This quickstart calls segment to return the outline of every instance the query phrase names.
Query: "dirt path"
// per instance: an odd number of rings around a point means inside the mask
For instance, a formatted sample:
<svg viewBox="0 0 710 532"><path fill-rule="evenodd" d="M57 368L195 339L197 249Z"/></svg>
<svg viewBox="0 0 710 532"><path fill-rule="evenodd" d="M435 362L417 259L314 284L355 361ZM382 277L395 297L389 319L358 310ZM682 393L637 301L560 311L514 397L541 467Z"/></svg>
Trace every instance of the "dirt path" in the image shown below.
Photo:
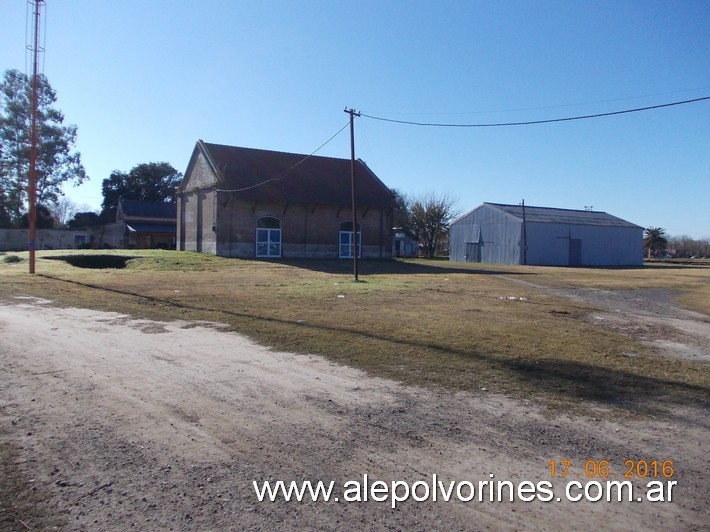
<svg viewBox="0 0 710 532"><path fill-rule="evenodd" d="M603 419L544 418L536 405L524 405L501 396L453 394L404 387L319 358L271 351L211 325L179 322L159 323L82 309L60 309L39 300L17 298L0 303L0 418L8 442L18 449L16 459L21 478L47 499L48 514L63 520L65 529L301 529L489 529L564 530L588 528L669 530L700 529L710 524L710 465L706 452L710 434L706 411L677 411L672 419L618 423ZM571 459L575 473L581 473L585 459L609 460L617 479L626 459L674 460L677 484L671 503L603 502L402 502L393 510L390 502L258 502L251 481L336 481L336 492L350 479L430 481L433 473L446 482L500 480L541 482L549 479L549 460ZM555 481L555 496L564 494L564 481Z"/></svg>
<svg viewBox="0 0 710 532"><path fill-rule="evenodd" d="M583 302L599 309L587 318L594 324L612 329L634 337L655 348L659 353L669 357L710 364L710 318L706 315L679 307L672 301L675 294L672 290L658 289L607 290L593 288L580 288L572 289L552 288L507 276L499 276L509 281L560 296Z"/></svg>

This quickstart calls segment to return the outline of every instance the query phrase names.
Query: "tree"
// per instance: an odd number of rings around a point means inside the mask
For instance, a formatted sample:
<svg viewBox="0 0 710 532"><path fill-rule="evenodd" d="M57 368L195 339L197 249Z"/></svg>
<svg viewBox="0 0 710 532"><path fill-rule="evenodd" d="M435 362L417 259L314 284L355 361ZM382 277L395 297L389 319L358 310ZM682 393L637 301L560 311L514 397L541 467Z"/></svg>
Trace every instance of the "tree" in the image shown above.
<svg viewBox="0 0 710 532"><path fill-rule="evenodd" d="M668 251L676 258L707 257L710 251L710 239L693 239L686 235L679 236L668 238Z"/></svg>
<svg viewBox="0 0 710 532"><path fill-rule="evenodd" d="M74 214L72 218L67 221L66 226L70 228L80 228L90 226L96 226L101 225L102 221L100 216L96 212L87 211L83 212L78 212Z"/></svg>
<svg viewBox="0 0 710 532"><path fill-rule="evenodd" d="M120 198L147 201L160 201L171 202L175 201L176 192L183 175L166 162L137 164L128 174L115 169L108 178L103 180L102 185L103 202L101 216L104 221L114 221Z"/></svg>
<svg viewBox="0 0 710 532"><path fill-rule="evenodd" d="M41 204L37 204L36 213L36 229L49 229L53 228L55 224L55 220L49 208ZM28 213L25 213L21 216L19 226L24 229L29 228L29 217Z"/></svg>
<svg viewBox="0 0 710 532"><path fill-rule="evenodd" d="M648 258L654 257L664 250L668 242L665 229L658 227L650 227L645 229L643 243Z"/></svg>
<svg viewBox="0 0 710 532"><path fill-rule="evenodd" d="M397 189L390 189L394 197L394 204L392 218L393 227L400 229L411 236L413 236L410 229L409 210L408 200L406 196Z"/></svg>
<svg viewBox="0 0 710 532"><path fill-rule="evenodd" d="M437 252L441 251L448 238L449 232L449 223L456 215L454 208L457 200L445 194L438 194L431 192L415 198L409 202L409 222L411 232L419 241L425 256L430 258L434 257Z"/></svg>
<svg viewBox="0 0 710 532"><path fill-rule="evenodd" d="M73 201L65 196L62 196L47 205L47 207L56 221L59 227L65 227L67 223L80 209Z"/></svg>
<svg viewBox="0 0 710 532"><path fill-rule="evenodd" d="M0 85L0 222L18 226L22 215L26 210L29 174L32 79L17 70L6 70ZM36 167L36 204L48 204L56 201L62 194L62 185L66 182L82 183L87 177L78 152L73 150L76 139L77 129L75 125L63 126L64 116L54 105L58 97L45 76L39 75L37 79L38 91L38 113L37 117L38 153Z"/></svg>

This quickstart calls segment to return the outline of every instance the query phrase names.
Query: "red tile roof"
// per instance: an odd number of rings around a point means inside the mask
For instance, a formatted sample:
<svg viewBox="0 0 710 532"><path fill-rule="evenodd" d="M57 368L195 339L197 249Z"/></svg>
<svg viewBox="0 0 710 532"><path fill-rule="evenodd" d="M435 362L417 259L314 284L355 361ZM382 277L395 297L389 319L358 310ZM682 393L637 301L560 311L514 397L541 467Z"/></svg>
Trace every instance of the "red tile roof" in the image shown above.
<svg viewBox="0 0 710 532"><path fill-rule="evenodd" d="M207 143L199 141L195 150L201 149L222 177L218 189L228 191L238 198L254 200L303 203L351 205L351 172L350 159L344 159L296 154ZM355 163L356 197L359 206L391 207L394 201L392 193L368 167L364 162L358 159Z"/></svg>

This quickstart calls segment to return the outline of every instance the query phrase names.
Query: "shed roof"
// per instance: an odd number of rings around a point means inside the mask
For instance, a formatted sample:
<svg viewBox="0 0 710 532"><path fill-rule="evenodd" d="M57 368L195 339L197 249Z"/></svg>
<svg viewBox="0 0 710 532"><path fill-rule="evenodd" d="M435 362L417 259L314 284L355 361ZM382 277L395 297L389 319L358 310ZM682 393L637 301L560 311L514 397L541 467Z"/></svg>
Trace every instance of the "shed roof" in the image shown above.
<svg viewBox="0 0 710 532"><path fill-rule="evenodd" d="M119 217L122 213L122 219L132 218L151 219L149 218L169 219L176 220L177 216L177 208L176 203L149 201L131 200L120 198Z"/></svg>
<svg viewBox="0 0 710 532"><path fill-rule="evenodd" d="M229 192L242 199L262 200L284 202L350 205L352 200L351 193L351 160L214 144L198 141L194 153L200 150L206 156L219 180L218 190ZM361 159L355 160L356 198L358 205L365 206L390 207L394 202L393 194ZM186 179L193 163L192 161L186 173Z"/></svg>
<svg viewBox="0 0 710 532"><path fill-rule="evenodd" d="M622 219L601 211L595 211L579 210L532 206L525 205L525 220L528 222L547 223L602 226L613 227L627 227L643 229L642 227ZM522 205L514 205L485 202L474 210L474 211L484 206L488 206L497 209L521 220L523 219L523 209Z"/></svg>
<svg viewBox="0 0 710 532"><path fill-rule="evenodd" d="M159 222L148 223L144 222L134 222L130 221L125 223L129 232L149 233L153 233L176 234L176 224L168 222L159 223Z"/></svg>

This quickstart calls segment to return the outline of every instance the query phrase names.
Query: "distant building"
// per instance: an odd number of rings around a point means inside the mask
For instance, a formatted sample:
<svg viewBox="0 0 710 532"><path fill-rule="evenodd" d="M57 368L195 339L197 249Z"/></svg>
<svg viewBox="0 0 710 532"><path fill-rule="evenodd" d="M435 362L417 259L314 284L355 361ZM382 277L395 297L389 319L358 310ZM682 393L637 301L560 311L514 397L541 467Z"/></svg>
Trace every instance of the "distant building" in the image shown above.
<svg viewBox="0 0 710 532"><path fill-rule="evenodd" d="M405 231L400 228L394 228L392 248L392 256L400 258L413 258L419 256L419 243Z"/></svg>
<svg viewBox="0 0 710 532"><path fill-rule="evenodd" d="M123 238L117 247L128 248L151 249L159 248L166 249L176 249L177 213L177 207L176 203L131 200L120 198L115 220L123 230Z"/></svg>
<svg viewBox="0 0 710 532"><path fill-rule="evenodd" d="M271 258L353 258L353 238L351 170L351 160L220 145L197 141L178 193L178 237L177 249L211 253L221 256ZM364 258L390 258L392 251L392 224L393 194L362 160L355 163L357 222L359 230L358 255Z"/></svg>
<svg viewBox="0 0 710 532"><path fill-rule="evenodd" d="M561 266L640 266L643 262L643 228L604 212L502 204L484 203L453 221L450 227L450 261Z"/></svg>

